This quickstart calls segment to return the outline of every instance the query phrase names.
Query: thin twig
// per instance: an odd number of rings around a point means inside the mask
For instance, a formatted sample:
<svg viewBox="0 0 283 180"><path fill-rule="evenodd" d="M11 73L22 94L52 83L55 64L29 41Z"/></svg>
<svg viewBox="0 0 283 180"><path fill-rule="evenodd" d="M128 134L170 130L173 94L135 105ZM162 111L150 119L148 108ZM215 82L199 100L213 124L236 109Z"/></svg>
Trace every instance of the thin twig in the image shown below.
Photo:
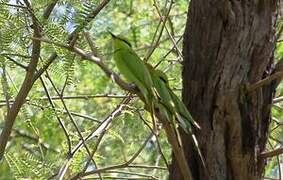
<svg viewBox="0 0 283 180"><path fill-rule="evenodd" d="M281 163L279 157L279 155L276 156L276 157L278 168L279 179L281 180L281 164L280 166ZM268 142L271 148L274 150L274 148L271 142L268 140Z"/></svg>
<svg viewBox="0 0 283 180"><path fill-rule="evenodd" d="M173 1L171 1L171 2L168 9L166 14L163 20L162 18L161 18L155 33L154 36L152 43L153 44L155 37L157 33L157 31L162 21L164 23L161 25L161 29L156 41L154 45L151 45L151 49L150 49L145 57L145 61L149 61L148 60L155 50L159 44L159 42L161 38L164 28L166 24L167 19L170 14L170 12L172 7ZM158 3L154 0L154 6L158 5L156 4ZM167 2L166 0L165 7L167 3Z"/></svg>
<svg viewBox="0 0 283 180"><path fill-rule="evenodd" d="M48 68L54 61L57 57L57 53L55 52L51 54L47 61L42 68L40 68L34 76L33 81L36 81ZM86 17L85 20L87 22L89 22L95 18L106 6L110 1L111 0L104 0ZM78 27L69 35L67 39L68 39L68 44L73 46L75 44L70 43L72 42L74 43L76 40L81 29L83 29L83 27ZM86 25L89 23L83 23Z"/></svg>
<svg viewBox="0 0 283 180"><path fill-rule="evenodd" d="M154 67L155 68L159 66L162 62L163 61L164 61L167 56L174 50L175 46L174 44L171 48L161 59ZM181 41L183 37L182 36L177 40L176 44L178 45ZM182 64L182 61L178 61L178 62Z"/></svg>
<svg viewBox="0 0 283 180"><path fill-rule="evenodd" d="M86 172L82 174L79 174L74 178L71 179L76 179L80 177L83 177L94 174L101 172L104 172L109 170L121 168L125 168L133 162L140 154L145 147L149 140L153 137L153 133L151 133L141 146L138 150L127 162L120 164L107 167L98 169L92 171Z"/></svg>
<svg viewBox="0 0 283 180"><path fill-rule="evenodd" d="M2 5L10 6L11 7L18 8L27 9L27 7L25 6L13 4L5 3L0 3Z"/></svg>
<svg viewBox="0 0 283 180"><path fill-rule="evenodd" d="M0 53L0 56L14 56L23 58L28 59L32 57L28 55L27 55L12 53Z"/></svg>
<svg viewBox="0 0 283 180"><path fill-rule="evenodd" d="M29 69L27 68L29 67L25 65L18 62L12 58L8 56L4 55L3 55L6 59L12 62L16 65L24 69L25 70Z"/></svg>
<svg viewBox="0 0 283 180"><path fill-rule="evenodd" d="M96 164L96 163L93 158L91 158L91 151L89 149L86 143L85 144L85 140L77 124L69 110L63 98L61 98L61 103L62 103L65 110L76 130L79 136L81 141L82 141L83 145L87 152L90 158L92 159L93 163ZM53 81L47 72L46 71L46 76L47 78L50 82L53 88L57 94L57 96L61 97L61 95L59 91L56 87ZM63 179L64 175L65 174L58 174L58 179Z"/></svg>
<svg viewBox="0 0 283 180"><path fill-rule="evenodd" d="M130 175L134 175L147 178L154 180L158 180L158 178L154 176L143 173L132 172L122 171L114 170L110 170L105 172L106 173L113 173Z"/></svg>
<svg viewBox="0 0 283 180"><path fill-rule="evenodd" d="M122 110L126 107L125 105L130 102L131 98L131 96L125 98L120 105L117 106L105 119L99 126L90 133L89 134L85 139L87 141L91 139L100 135L106 129L108 129L113 119L121 114ZM79 150L82 145L82 144L81 140L73 149L72 152L72 154L74 154Z"/></svg>
<svg viewBox="0 0 283 180"><path fill-rule="evenodd" d="M272 102L273 102L273 104L279 103L279 102L283 101L283 96L279 96L281 97L274 98Z"/></svg>
<svg viewBox="0 0 283 180"><path fill-rule="evenodd" d="M55 1L51 2L45 10L43 14L43 18L46 19L48 19L51 13L55 7L58 1L59 0L53 0Z"/></svg>
<svg viewBox="0 0 283 180"><path fill-rule="evenodd" d="M174 38L171 34L166 25L166 20L167 20L169 16L170 10L171 9L173 4L173 0L171 0L171 1L168 12L167 17L166 15L164 19L163 17L156 1L157 0L154 0L154 6L156 9L159 16L161 20L164 24L164 27L173 44L178 53L180 57L182 57L182 53L178 46L177 45L177 44Z"/></svg>
<svg viewBox="0 0 283 180"><path fill-rule="evenodd" d="M163 170L167 170L167 167L153 166L147 165L133 164L131 165L129 165L128 168L135 168L150 169L156 169Z"/></svg>
<svg viewBox="0 0 283 180"><path fill-rule="evenodd" d="M16 134L11 136L20 137L26 138L35 142L39 142L46 150L50 150L56 153L60 153L60 150L58 149L53 148L48 144L44 142L39 141L39 138L37 137L35 137L29 134L23 130L15 129L13 129L13 132Z"/></svg>
<svg viewBox="0 0 283 180"><path fill-rule="evenodd" d="M125 104L129 103L131 99L131 96L129 96L122 101L120 105L119 105L111 112L100 125L90 133L89 134L85 139L86 142L91 139L98 136L110 126L113 119L121 114L121 111L126 107ZM71 159L75 154L82 146L82 141L80 141L72 150L71 154L67 158L60 169L59 173L64 170L67 169L70 164Z"/></svg>
<svg viewBox="0 0 283 180"><path fill-rule="evenodd" d="M70 136L64 123L60 118L57 113L55 107L55 106L52 99L51 98L47 88L41 76L40 79L40 80L44 90L47 96L49 102L53 111L54 112L59 123L61 127L62 128L65 135L67 139L68 149L69 154L71 151L71 143Z"/></svg>
<svg viewBox="0 0 283 180"><path fill-rule="evenodd" d="M63 96L61 97L65 100L78 100L76 99L89 100L99 98L110 98L119 99L127 97L126 95L120 94L122 95L110 94L96 94L94 95L81 95L67 96ZM26 99L26 103L32 100L38 101L36 100L42 101L49 100L49 97L40 97L41 98ZM60 97L58 96L54 96L50 97L53 100L60 100ZM3 103L7 101L3 99L1 101L0 99L0 103ZM16 100L9 100L10 103L12 103Z"/></svg>
<svg viewBox="0 0 283 180"><path fill-rule="evenodd" d="M163 152L162 151L162 150L159 140L158 141L159 138L157 134L155 132L146 121L142 116L140 112L138 112L140 118L144 123L149 128L156 138L157 145L159 153L160 153L167 168L169 171L169 165L165 156Z"/></svg>
<svg viewBox="0 0 283 180"><path fill-rule="evenodd" d="M92 55L101 59L101 56L100 58L98 51L97 53L97 48L94 42L95 41L92 41L91 37L89 32L84 32L84 35L92 52Z"/></svg>

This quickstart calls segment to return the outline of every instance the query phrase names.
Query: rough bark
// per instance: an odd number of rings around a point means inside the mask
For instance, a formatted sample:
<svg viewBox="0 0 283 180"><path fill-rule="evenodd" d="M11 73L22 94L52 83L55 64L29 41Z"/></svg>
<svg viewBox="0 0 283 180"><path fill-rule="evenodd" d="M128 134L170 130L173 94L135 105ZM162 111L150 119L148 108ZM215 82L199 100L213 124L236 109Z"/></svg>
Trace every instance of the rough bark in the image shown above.
<svg viewBox="0 0 283 180"><path fill-rule="evenodd" d="M232 179L255 180L261 179L265 162L259 158L259 154L264 150L268 135L268 128L270 120L270 110L275 87L273 83L258 89L250 93L246 93L246 87L258 81L272 73L275 35L275 26L277 4L278 0L251 0L247 1L225 0L191 0L188 15L188 20L184 37L184 46L183 50L184 58L183 81L183 99L193 116L199 123L202 129L196 132L197 138L206 163L207 169L203 167L189 137L183 133L182 138L187 154L187 158L195 180L223 180ZM170 178L175 180L182 179L174 157L170 171Z"/></svg>

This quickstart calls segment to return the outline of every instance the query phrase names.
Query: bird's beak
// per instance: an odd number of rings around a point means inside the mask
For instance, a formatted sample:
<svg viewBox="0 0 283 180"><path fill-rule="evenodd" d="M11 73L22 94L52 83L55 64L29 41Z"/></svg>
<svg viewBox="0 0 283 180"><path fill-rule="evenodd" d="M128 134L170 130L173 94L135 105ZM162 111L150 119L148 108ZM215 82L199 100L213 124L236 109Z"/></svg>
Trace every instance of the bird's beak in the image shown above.
<svg viewBox="0 0 283 180"><path fill-rule="evenodd" d="M116 38L116 37L112 32L108 31L108 33L113 37L111 38Z"/></svg>

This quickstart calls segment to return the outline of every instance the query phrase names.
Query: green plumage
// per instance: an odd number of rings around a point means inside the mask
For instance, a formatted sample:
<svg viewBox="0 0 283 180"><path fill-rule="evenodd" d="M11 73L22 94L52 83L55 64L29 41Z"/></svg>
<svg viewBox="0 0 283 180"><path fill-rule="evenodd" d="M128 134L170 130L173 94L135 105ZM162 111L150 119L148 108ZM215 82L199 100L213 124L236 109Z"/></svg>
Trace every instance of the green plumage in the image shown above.
<svg viewBox="0 0 283 180"><path fill-rule="evenodd" d="M131 45L127 39L123 37L118 36L114 36L111 32L114 51L114 53L113 57L117 67L119 71L122 75L128 82L133 83L139 88L141 92L144 97L146 105L151 106L154 97L153 84L149 71L144 63L139 57L133 50L131 47Z"/></svg>
<svg viewBox="0 0 283 180"><path fill-rule="evenodd" d="M178 123L187 133L191 132L191 124L195 126L195 127L199 127L197 123L193 119L187 109L183 103L174 93L170 88L168 82L167 76L163 72L159 70L155 70L152 66L142 61L139 57L133 50L129 41L125 38L120 36L116 36L111 33L112 37L114 52L113 58L119 71L122 75L128 82L133 83L138 87L141 93L145 100L146 107L152 114L154 109L158 109L164 116L172 122L177 121Z"/></svg>
<svg viewBox="0 0 283 180"><path fill-rule="evenodd" d="M163 105L167 110L167 114L169 114L169 116L174 117L176 118L179 124L187 133L192 131L191 130L191 125L195 126L195 127L199 128L199 126L193 119L186 107L183 103L171 89L170 89L167 76L162 71L153 69L149 64L148 67L150 71L152 77L153 83L160 97L160 101L159 102L163 104Z"/></svg>

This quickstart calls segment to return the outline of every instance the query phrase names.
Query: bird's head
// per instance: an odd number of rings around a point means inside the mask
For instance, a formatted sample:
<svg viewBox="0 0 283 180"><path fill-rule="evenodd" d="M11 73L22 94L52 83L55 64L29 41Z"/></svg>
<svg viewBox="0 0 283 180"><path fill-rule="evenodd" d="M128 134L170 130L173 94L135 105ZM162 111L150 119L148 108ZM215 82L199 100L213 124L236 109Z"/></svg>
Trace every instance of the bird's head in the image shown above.
<svg viewBox="0 0 283 180"><path fill-rule="evenodd" d="M120 49L128 49L132 48L132 46L128 39L122 36L117 36L112 33L109 31L108 31L109 33L112 37L113 46L115 50Z"/></svg>

